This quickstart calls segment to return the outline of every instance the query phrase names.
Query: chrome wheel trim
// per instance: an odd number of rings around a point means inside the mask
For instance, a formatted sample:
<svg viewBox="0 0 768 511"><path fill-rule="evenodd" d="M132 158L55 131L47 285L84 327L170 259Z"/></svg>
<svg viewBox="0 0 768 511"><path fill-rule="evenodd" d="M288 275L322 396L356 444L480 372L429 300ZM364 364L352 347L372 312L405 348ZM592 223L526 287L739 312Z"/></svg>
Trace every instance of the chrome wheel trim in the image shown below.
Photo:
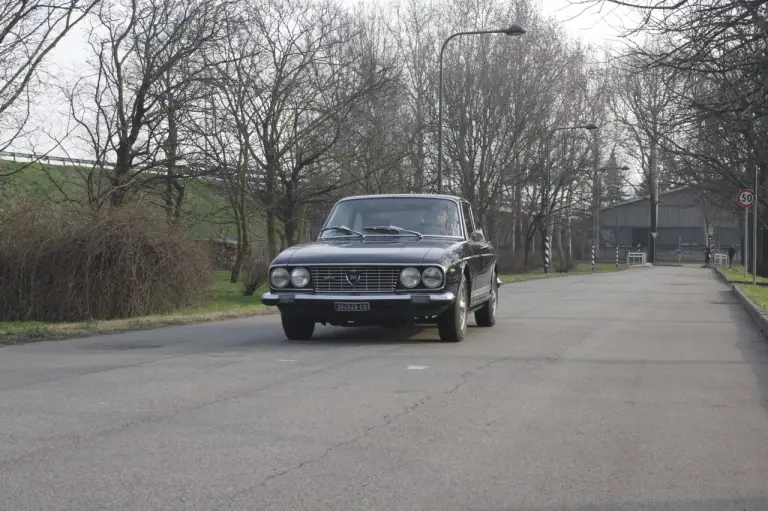
<svg viewBox="0 0 768 511"><path fill-rule="evenodd" d="M462 333L466 330L467 320L467 312L466 287L462 286L461 292L459 298L459 303L460 325L460 330Z"/></svg>
<svg viewBox="0 0 768 511"><path fill-rule="evenodd" d="M497 310L498 301L497 292L497 287L494 282L491 286L491 311L492 317L495 317Z"/></svg>

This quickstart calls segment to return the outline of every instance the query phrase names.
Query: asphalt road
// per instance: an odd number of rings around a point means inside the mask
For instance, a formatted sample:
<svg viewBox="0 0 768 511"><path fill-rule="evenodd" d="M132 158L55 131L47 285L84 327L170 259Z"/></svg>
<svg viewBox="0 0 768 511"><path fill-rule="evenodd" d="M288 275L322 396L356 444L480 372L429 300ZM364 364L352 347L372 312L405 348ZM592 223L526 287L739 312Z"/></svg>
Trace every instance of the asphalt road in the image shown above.
<svg viewBox="0 0 768 511"><path fill-rule="evenodd" d="M707 269L660 267L508 285L501 289L500 320L494 329L472 328L463 344L440 344L435 330L321 329L313 342L286 342L275 316L72 340L0 348L0 510L200 509L300 510L514 510L549 511L678 510L691 511L768 510L768 347L738 303Z"/></svg>

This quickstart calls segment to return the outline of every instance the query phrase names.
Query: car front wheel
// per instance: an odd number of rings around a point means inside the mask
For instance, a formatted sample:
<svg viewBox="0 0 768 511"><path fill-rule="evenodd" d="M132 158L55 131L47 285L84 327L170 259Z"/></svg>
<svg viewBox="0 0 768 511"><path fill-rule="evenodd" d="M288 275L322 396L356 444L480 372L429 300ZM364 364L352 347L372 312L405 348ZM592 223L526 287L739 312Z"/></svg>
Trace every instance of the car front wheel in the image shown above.
<svg viewBox="0 0 768 511"><path fill-rule="evenodd" d="M309 318L281 313L282 326L286 337L290 340L310 340L313 335L315 327L315 321Z"/></svg>
<svg viewBox="0 0 768 511"><path fill-rule="evenodd" d="M496 315L498 303L498 287L496 274L492 275L491 292L487 301L483 306L475 312L475 318L476 324L480 327L491 327L495 325L496 321Z"/></svg>
<svg viewBox="0 0 768 511"><path fill-rule="evenodd" d="M467 283L465 277L462 277L458 290L456 298L452 306L441 315L438 321L438 328L440 339L447 342L458 342L462 341L466 334L469 303L469 296Z"/></svg>

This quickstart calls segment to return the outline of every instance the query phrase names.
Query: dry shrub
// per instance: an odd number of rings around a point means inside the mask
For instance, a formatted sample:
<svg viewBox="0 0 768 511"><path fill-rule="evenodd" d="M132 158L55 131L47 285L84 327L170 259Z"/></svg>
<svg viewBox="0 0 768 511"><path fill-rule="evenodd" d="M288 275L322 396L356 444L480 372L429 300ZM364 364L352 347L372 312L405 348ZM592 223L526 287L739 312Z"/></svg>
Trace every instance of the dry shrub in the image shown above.
<svg viewBox="0 0 768 511"><path fill-rule="evenodd" d="M164 217L137 206L94 212L42 203L26 203L13 206L12 211L6 210L0 223L0 320L77 321L95 319L115 319L165 313L200 303L208 291L212 274L210 257L203 248L167 223Z"/></svg>
<svg viewBox="0 0 768 511"><path fill-rule="evenodd" d="M264 259L258 259L250 262L245 270L244 295L247 296L252 296L261 285L267 281L269 264Z"/></svg>

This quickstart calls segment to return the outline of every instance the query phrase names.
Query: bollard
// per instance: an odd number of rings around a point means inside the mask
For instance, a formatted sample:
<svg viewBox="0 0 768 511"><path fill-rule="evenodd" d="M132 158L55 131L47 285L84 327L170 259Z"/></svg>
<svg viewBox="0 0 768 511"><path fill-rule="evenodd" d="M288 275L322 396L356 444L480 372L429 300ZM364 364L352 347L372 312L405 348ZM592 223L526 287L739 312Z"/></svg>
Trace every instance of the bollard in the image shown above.
<svg viewBox="0 0 768 511"><path fill-rule="evenodd" d="M592 245L591 250L591 271L594 272L595 270L595 247L596 246Z"/></svg>
<svg viewBox="0 0 768 511"><path fill-rule="evenodd" d="M615 259L615 263L617 270L619 266L619 248L617 244L616 248Z"/></svg>
<svg viewBox="0 0 768 511"><path fill-rule="evenodd" d="M544 255L543 253L544 261L544 272L545 274L549 273L550 259L550 248L549 237L545 235L544 240Z"/></svg>

